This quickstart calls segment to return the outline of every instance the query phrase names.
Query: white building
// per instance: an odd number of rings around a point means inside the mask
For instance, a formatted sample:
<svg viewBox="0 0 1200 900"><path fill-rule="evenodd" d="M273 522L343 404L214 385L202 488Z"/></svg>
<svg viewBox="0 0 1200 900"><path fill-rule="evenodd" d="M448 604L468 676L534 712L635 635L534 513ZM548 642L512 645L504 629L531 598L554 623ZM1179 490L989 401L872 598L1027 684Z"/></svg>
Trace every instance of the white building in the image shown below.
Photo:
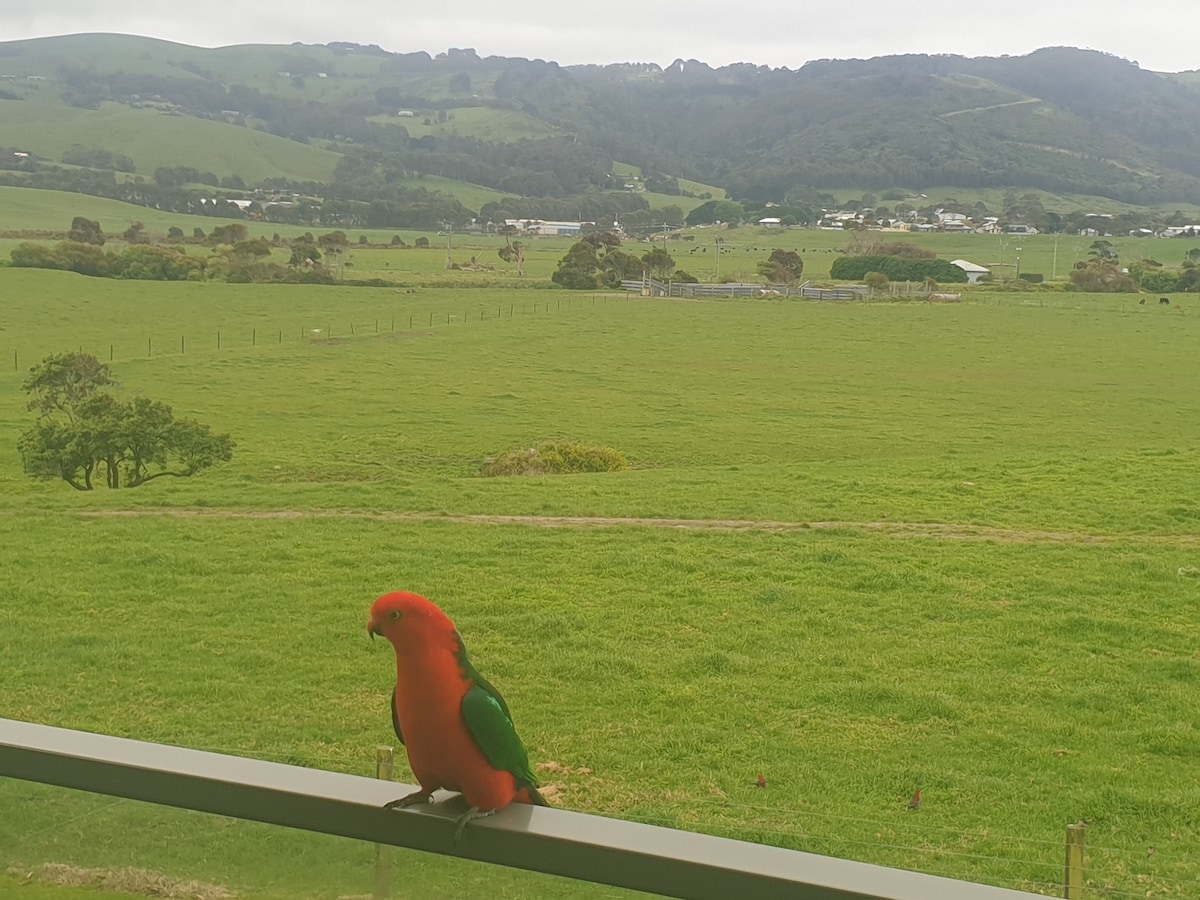
<svg viewBox="0 0 1200 900"><path fill-rule="evenodd" d="M963 270L967 275L969 284L977 284L984 277L990 275L990 269L970 262L964 259L952 260L952 264L957 266Z"/></svg>

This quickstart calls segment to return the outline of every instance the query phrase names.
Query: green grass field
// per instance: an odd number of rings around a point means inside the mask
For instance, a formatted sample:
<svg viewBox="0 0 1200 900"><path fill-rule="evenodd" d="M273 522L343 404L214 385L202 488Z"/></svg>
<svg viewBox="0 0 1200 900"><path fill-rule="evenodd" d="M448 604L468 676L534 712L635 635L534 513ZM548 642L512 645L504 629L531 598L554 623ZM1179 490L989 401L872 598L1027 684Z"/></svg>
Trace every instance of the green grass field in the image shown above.
<svg viewBox="0 0 1200 900"><path fill-rule="evenodd" d="M1200 887L1195 783L1200 775L1200 629L1195 620L1200 560L1200 374L1195 365L1197 315L1112 297L970 293L959 305L656 301L516 288L367 289L118 282L0 268L0 421L0 540L11 563L0 570L0 715L368 775L376 744L389 742L390 650L364 639L365 610L377 594L402 586L429 594L453 615L480 669L501 688L559 806L1049 893L1061 874L1063 826L1088 818L1088 883L1097 895L1190 896ZM104 868L133 865L234 888L244 897L333 897L370 890L370 847L18 784L2 784L0 856L25 872L50 862ZM46 353L79 347L109 358L126 394L143 392L236 438L234 462L191 479L163 479L133 491L83 493L23 476L14 441L30 421L18 383L27 367ZM634 471L602 475L484 479L475 474L486 457L555 436L614 446L629 454ZM404 855L412 897L474 896L484 881L501 896L568 896L573 886ZM919 814L904 805L917 787L926 798Z"/></svg>
<svg viewBox="0 0 1200 900"><path fill-rule="evenodd" d="M163 166L189 166L221 176L238 174L251 184L267 179L281 177L299 180L330 181L340 154L248 128L235 128L221 122L108 103L95 110L43 103L7 104L0 122L0 145L19 147L54 161L60 160L64 151L77 144L127 154L133 161L139 174L152 177L156 169Z"/></svg>
<svg viewBox="0 0 1200 900"><path fill-rule="evenodd" d="M536 140L555 136L558 132L551 126L539 119L524 112L486 107L457 107L448 113L446 121L440 123L434 114L428 114L418 111L411 117L399 117L395 115L370 117L372 121L403 126L412 138L418 138L428 135L440 137L453 136L469 136L491 141L506 142L516 142L523 139Z"/></svg>

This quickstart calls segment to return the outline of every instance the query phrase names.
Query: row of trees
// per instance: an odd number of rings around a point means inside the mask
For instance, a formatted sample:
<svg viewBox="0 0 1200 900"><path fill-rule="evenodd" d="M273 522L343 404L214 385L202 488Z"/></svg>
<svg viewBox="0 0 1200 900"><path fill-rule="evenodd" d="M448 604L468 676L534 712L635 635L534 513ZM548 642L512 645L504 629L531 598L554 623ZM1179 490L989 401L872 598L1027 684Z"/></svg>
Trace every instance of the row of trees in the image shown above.
<svg viewBox="0 0 1200 900"><path fill-rule="evenodd" d="M677 269L675 261L664 247L655 247L638 256L622 250L620 237L611 232L599 232L586 235L572 246L560 261L551 279L557 284L568 289L588 290L619 287L622 281L640 279L647 274L660 281L697 282L696 278L685 271ZM767 259L758 264L758 273L769 282L777 284L795 284L800 280L804 267L803 259L794 251L773 249Z"/></svg>
<svg viewBox="0 0 1200 900"><path fill-rule="evenodd" d="M197 227L189 243L203 243L213 248L207 257L188 254L180 244L185 240L182 230L174 226L167 237L176 244L150 244L141 223L133 223L122 236L129 246L119 252L103 250L106 240L98 222L76 216L68 234L69 239L53 246L23 241L10 252L10 264L15 267L57 269L95 277L169 281L192 280L217 280L235 282L331 283L341 277L342 260L349 241L344 231L336 230L314 238L311 232L285 243L279 239L251 238L247 226L237 222L216 226L207 236ZM277 245L292 249L286 267L269 260ZM397 236L392 243L403 243Z"/></svg>
<svg viewBox="0 0 1200 900"><path fill-rule="evenodd" d="M187 477L232 458L234 443L228 434L215 434L208 426L191 419L177 419L169 405L140 396L124 401L109 392L117 386L107 365L80 351L49 356L31 370L22 387L31 398L26 408L38 414L37 422L19 437L18 448L26 473L43 480L61 479L78 491L94 490L98 478L109 488L136 487L163 476Z"/></svg>

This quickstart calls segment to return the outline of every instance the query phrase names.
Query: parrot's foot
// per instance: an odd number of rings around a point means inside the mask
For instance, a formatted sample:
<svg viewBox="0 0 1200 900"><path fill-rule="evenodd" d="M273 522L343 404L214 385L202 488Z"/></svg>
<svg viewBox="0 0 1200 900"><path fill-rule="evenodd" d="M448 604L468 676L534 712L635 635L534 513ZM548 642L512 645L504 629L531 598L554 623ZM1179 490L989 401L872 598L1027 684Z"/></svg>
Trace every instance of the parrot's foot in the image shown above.
<svg viewBox="0 0 1200 900"><path fill-rule="evenodd" d="M421 803L428 803L432 802L432 792L423 790L419 790L389 802L383 806L387 809L400 809Z"/></svg>
<svg viewBox="0 0 1200 900"><path fill-rule="evenodd" d="M459 841L467 823L472 820L494 815L497 810L482 812L476 807L471 807L468 811L456 819L456 826L454 834L454 840L456 844Z"/></svg>

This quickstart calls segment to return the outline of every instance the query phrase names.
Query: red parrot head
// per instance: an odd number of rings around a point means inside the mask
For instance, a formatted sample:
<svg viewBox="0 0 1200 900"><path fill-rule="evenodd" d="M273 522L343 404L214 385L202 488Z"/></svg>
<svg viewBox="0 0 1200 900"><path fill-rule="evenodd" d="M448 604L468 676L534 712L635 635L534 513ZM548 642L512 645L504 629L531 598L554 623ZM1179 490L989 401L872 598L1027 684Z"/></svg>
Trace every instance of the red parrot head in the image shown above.
<svg viewBox="0 0 1200 900"><path fill-rule="evenodd" d="M436 605L426 598L415 593L400 591L386 594L377 599L371 609L367 629L372 638L377 635L387 638L391 642L398 653L411 652L435 642L440 638L453 644L457 642L457 634L454 624Z"/></svg>

